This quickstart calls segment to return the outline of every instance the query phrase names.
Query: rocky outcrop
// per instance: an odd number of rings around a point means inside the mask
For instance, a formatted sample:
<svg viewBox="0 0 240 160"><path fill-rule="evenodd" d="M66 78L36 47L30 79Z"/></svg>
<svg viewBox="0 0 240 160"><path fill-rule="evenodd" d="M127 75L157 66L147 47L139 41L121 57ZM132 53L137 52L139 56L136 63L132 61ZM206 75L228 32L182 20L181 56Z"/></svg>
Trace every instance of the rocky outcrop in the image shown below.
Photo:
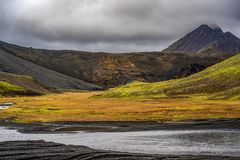
<svg viewBox="0 0 240 160"><path fill-rule="evenodd" d="M207 68L203 65L200 65L196 63L197 64L192 64L189 66L182 68L181 69L178 73L174 73L175 77L173 78L181 78L186 77L193 74L201 71Z"/></svg>

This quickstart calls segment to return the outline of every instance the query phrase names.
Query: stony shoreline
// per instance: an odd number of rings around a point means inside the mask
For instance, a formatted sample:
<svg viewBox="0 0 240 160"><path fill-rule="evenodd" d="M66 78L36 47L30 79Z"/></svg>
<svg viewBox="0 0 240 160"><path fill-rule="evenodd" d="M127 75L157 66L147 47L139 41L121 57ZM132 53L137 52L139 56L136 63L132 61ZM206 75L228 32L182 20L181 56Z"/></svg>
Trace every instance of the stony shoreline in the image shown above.
<svg viewBox="0 0 240 160"><path fill-rule="evenodd" d="M193 156L187 155L185 156L181 155L177 156L165 155L157 155L139 154L119 152L109 151L97 150L82 146L66 145L49 142L39 141L10 141L6 142L0 142L0 160L14 160L27 159L50 160L75 160L79 159L84 160L237 160L240 158L234 157L208 156Z"/></svg>

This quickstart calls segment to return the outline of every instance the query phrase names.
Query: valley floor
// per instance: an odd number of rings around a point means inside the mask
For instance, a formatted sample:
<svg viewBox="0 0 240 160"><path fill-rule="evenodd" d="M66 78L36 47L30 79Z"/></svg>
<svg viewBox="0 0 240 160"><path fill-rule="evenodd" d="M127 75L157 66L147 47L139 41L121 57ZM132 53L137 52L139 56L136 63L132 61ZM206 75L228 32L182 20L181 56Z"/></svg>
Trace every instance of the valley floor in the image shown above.
<svg viewBox="0 0 240 160"><path fill-rule="evenodd" d="M15 104L7 110L0 110L0 120L15 122L21 123L26 122L68 122L91 121L174 121L206 119L229 119L240 118L240 101L226 100L208 100L176 98L164 99L143 99L139 100L117 99L91 97L100 93L97 92L68 92L60 94L51 94L43 96L31 97L24 97L2 98L0 99L0 103L11 102Z"/></svg>

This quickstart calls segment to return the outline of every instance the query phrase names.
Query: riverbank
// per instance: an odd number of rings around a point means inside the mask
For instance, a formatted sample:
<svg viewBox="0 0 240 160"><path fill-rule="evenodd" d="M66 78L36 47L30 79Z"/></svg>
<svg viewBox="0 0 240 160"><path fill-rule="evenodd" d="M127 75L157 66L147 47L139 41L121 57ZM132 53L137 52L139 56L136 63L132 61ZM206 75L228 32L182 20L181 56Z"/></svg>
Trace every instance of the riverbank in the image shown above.
<svg viewBox="0 0 240 160"><path fill-rule="evenodd" d="M240 129L240 119L203 119L201 120L191 120L176 122L170 122L148 121L118 121L108 122L110 121L100 122L65 122L43 123L17 123L0 121L0 126L2 126L18 130L19 132L26 133L55 133L72 132L76 131L99 132L125 132L136 131L171 130L193 130L216 129Z"/></svg>
<svg viewBox="0 0 240 160"><path fill-rule="evenodd" d="M93 149L83 146L65 145L56 143L40 141L12 141L10 142L0 142L0 159L3 160L31 159L51 160L56 159L61 160L65 159L72 160L78 159L91 160L124 160L122 159L129 160L237 160L240 159L236 157L210 156L187 156L179 155L181 156L161 155L156 155L140 154L128 153L109 151L97 150Z"/></svg>

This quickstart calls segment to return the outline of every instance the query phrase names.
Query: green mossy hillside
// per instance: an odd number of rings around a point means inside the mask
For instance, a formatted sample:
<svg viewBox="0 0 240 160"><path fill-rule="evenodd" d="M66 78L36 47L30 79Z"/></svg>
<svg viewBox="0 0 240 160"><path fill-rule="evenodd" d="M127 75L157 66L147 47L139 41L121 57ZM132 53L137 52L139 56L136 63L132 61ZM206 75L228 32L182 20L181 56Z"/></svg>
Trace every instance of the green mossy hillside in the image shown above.
<svg viewBox="0 0 240 160"><path fill-rule="evenodd" d="M8 96L19 95L23 95L27 93L28 91L24 88L13 84L7 83L9 82L0 81L0 96Z"/></svg>
<svg viewBox="0 0 240 160"><path fill-rule="evenodd" d="M193 75L185 78L167 81L154 83L134 82L124 86L120 86L103 92L102 96L105 97L116 98L114 97L135 98L150 98L173 97L196 97L200 96L209 99L240 99L240 55L236 55L236 56L210 67L203 71Z"/></svg>

